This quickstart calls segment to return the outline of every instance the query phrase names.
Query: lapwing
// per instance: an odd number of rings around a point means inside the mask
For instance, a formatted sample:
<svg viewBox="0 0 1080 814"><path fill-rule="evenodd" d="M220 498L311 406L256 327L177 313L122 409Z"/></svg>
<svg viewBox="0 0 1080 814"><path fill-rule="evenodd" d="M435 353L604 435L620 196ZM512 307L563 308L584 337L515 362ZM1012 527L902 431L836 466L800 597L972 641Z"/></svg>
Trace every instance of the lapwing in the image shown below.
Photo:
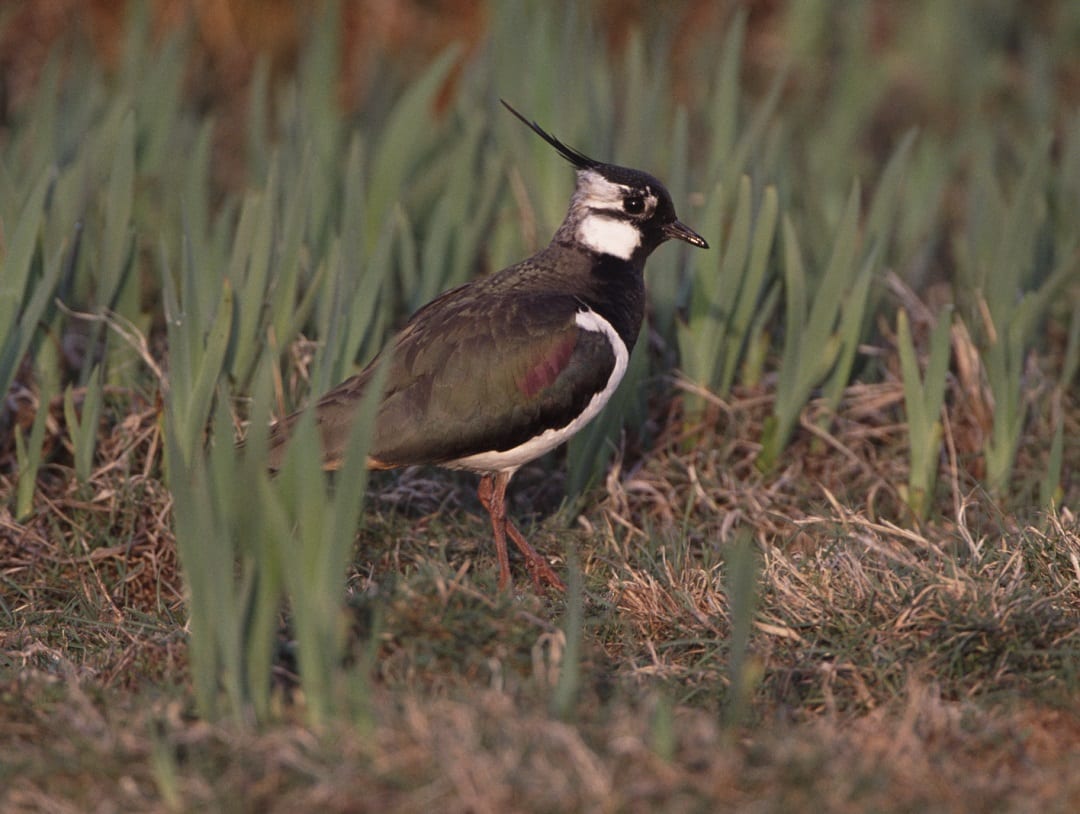
<svg viewBox="0 0 1080 814"><path fill-rule="evenodd" d="M498 588L504 592L512 583L506 537L520 550L536 590L565 589L562 580L507 517L506 489L514 473L523 465L558 447L593 419L608 402L623 377L643 320L645 305L644 264L656 247L673 238L708 249L703 237L678 220L670 194L659 180L646 172L597 161L555 138L504 101L504 106L576 168L576 184L565 219L546 248L509 268L445 292L416 312L379 356L360 372L327 392L313 406L327 470L339 468L347 455L351 424L378 363L388 354L384 391L376 415L367 464L373 470L428 464L480 474L478 497L491 520L498 563ZM271 430L270 466L278 469L299 412L280 420Z"/></svg>

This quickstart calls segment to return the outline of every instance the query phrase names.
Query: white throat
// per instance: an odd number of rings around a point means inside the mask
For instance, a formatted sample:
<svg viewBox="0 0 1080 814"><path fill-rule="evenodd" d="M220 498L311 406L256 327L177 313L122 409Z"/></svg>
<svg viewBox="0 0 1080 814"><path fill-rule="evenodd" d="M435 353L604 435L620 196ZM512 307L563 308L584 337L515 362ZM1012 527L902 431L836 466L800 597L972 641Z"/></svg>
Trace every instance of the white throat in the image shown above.
<svg viewBox="0 0 1080 814"><path fill-rule="evenodd" d="M578 240L587 247L601 254L607 254L628 261L641 243L641 234L637 227L632 223L596 212L590 212L581 220L577 233Z"/></svg>

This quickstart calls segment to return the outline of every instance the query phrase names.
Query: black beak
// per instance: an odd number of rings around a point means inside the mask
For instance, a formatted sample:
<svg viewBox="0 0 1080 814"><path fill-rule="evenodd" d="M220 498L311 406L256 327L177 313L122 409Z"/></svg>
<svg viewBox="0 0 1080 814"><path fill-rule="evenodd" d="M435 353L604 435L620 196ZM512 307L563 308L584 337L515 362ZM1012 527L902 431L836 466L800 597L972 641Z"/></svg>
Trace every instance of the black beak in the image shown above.
<svg viewBox="0 0 1080 814"><path fill-rule="evenodd" d="M707 242L698 234L680 221L676 220L662 226L662 231L666 238L673 238L681 240L700 248L709 249Z"/></svg>

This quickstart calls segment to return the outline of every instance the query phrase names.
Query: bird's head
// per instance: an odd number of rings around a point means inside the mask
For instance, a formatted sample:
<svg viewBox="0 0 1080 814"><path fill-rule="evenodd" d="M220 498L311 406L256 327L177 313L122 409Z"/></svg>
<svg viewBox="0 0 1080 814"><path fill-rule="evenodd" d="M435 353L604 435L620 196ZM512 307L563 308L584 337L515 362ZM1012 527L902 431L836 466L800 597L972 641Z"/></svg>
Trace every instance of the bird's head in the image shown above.
<svg viewBox="0 0 1080 814"><path fill-rule="evenodd" d="M702 248L708 248L706 241L694 231L678 220L670 194L660 181L646 172L597 161L566 145L503 101L504 106L554 148L577 169L577 182L568 213L557 237L573 241L591 251L629 261L636 256L642 260L661 244L672 237Z"/></svg>

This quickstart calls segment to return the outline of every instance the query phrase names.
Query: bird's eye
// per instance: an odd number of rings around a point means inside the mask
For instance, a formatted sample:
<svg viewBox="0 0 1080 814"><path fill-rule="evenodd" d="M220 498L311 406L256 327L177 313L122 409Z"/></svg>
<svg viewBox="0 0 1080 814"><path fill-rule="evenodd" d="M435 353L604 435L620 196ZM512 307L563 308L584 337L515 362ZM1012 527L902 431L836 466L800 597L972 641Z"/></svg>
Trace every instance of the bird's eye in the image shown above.
<svg viewBox="0 0 1080 814"><path fill-rule="evenodd" d="M630 214L641 214L644 210L644 200L642 196L635 195L624 198L624 211Z"/></svg>

